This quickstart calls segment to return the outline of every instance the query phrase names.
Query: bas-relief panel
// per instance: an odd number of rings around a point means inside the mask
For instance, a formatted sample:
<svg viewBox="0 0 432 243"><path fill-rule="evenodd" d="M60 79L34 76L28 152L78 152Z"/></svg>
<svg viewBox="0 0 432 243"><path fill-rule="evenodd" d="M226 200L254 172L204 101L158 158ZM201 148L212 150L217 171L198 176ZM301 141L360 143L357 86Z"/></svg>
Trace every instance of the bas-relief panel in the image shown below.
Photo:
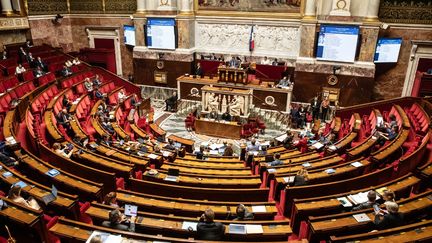
<svg viewBox="0 0 432 243"><path fill-rule="evenodd" d="M301 0L239 0L194 0L197 1L198 10L208 10L231 11L256 12L281 12L296 13L300 13Z"/></svg>
<svg viewBox="0 0 432 243"><path fill-rule="evenodd" d="M236 53L240 52L244 53L249 51L249 42L251 30L251 26L242 24L218 24L198 23L196 32L196 45L199 51L207 51L227 53L232 52ZM257 54L282 56L287 57L297 57L299 50L299 30L297 27L275 26L270 26L258 25L254 27L255 43L254 53Z"/></svg>

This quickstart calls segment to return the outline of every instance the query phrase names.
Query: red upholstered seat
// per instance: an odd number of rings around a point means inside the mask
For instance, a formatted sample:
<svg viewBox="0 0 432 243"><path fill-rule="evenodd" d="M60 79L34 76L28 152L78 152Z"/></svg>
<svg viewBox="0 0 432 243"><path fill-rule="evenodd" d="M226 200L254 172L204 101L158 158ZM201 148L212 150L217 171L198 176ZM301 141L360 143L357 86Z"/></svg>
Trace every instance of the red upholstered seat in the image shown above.
<svg viewBox="0 0 432 243"><path fill-rule="evenodd" d="M117 189L125 189L125 183L124 178L116 178L116 183Z"/></svg>
<svg viewBox="0 0 432 243"><path fill-rule="evenodd" d="M89 224L93 224L93 222L90 216L86 214L86 212L90 206L90 203L88 202L84 202L86 203L79 203L80 205L80 210L79 221Z"/></svg>
<svg viewBox="0 0 432 243"><path fill-rule="evenodd" d="M50 243L59 243L61 242L59 238L49 231L49 229L53 227L57 222L58 220L58 216L54 216L56 217L52 217L48 223L46 224L48 239Z"/></svg>

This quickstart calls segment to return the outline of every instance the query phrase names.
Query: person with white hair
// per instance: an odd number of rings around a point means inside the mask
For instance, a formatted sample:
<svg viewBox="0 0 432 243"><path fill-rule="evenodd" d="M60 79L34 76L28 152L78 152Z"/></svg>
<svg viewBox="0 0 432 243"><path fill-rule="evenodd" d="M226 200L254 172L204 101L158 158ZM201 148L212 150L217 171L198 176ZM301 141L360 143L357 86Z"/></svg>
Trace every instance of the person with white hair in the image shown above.
<svg viewBox="0 0 432 243"><path fill-rule="evenodd" d="M399 211L399 207L397 203L392 201L388 201L385 203L386 209L386 211L382 210L376 213L374 221L374 225L375 224L377 229L382 230L391 228L398 227L404 224L403 216L402 214L397 211Z"/></svg>

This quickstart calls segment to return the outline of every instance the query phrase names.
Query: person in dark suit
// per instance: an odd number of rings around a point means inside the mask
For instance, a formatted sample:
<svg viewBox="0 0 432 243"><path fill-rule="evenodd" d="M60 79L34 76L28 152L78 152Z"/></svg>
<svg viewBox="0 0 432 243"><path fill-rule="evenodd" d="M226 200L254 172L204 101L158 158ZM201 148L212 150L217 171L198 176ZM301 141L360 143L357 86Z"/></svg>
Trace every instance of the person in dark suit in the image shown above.
<svg viewBox="0 0 432 243"><path fill-rule="evenodd" d="M63 67L61 71L61 75L64 77L66 77L72 75L72 72L70 68L69 68L65 65L63 65Z"/></svg>
<svg viewBox="0 0 432 243"><path fill-rule="evenodd" d="M239 221L252 220L254 219L254 214L249 212L246 207L242 204L239 204L236 209L236 218L232 219L235 221Z"/></svg>
<svg viewBox="0 0 432 243"><path fill-rule="evenodd" d="M96 87L95 96L97 99L103 99L105 96L105 94L104 94L100 91L98 87Z"/></svg>
<svg viewBox="0 0 432 243"><path fill-rule="evenodd" d="M218 222L214 222L214 219L215 215L213 210L209 208L207 208L201 217L199 222L197 226L197 239L202 240L223 240L225 230L225 226L222 223Z"/></svg>
<svg viewBox="0 0 432 243"><path fill-rule="evenodd" d="M201 64L198 62L196 66L195 75L198 76L203 77L204 73L201 67Z"/></svg>
<svg viewBox="0 0 432 243"><path fill-rule="evenodd" d="M67 111L69 111L72 105L72 103L65 94L63 97L62 103L63 107L67 109Z"/></svg>
<svg viewBox="0 0 432 243"><path fill-rule="evenodd" d="M177 93L178 92L174 92L172 96L165 100L166 106L165 111L173 111L175 108L176 103L178 98Z"/></svg>
<svg viewBox="0 0 432 243"><path fill-rule="evenodd" d="M224 151L223 156L233 156L234 152L232 146L232 144L230 143L225 147Z"/></svg>
<svg viewBox="0 0 432 243"><path fill-rule="evenodd" d="M231 115L230 115L228 110L226 111L221 115L221 119L227 121L231 121L232 118Z"/></svg>
<svg viewBox="0 0 432 243"><path fill-rule="evenodd" d="M320 113L321 101L319 101L318 96L315 96L311 102L310 107L312 108L312 112L313 120L319 119L320 115Z"/></svg>
<svg viewBox="0 0 432 243"><path fill-rule="evenodd" d="M19 58L19 62L22 63L27 60L27 53L24 49L23 47L20 47L18 54Z"/></svg>
<svg viewBox="0 0 432 243"><path fill-rule="evenodd" d="M282 142L282 144L284 147L284 148L288 149L292 149L293 145L292 143L293 141L294 136L290 130L287 130L286 133L287 136L286 137Z"/></svg>
<svg viewBox="0 0 432 243"><path fill-rule="evenodd" d="M208 114L208 118L211 119L216 119L217 121L218 117L218 114L216 110L215 109L211 109L213 110Z"/></svg>
<svg viewBox="0 0 432 243"><path fill-rule="evenodd" d="M375 214L374 223L375 224L377 229L382 230L391 228L398 227L404 224L404 220L402 214L398 212L399 207L397 203L395 202L390 202L390 201L385 203L387 212L381 210Z"/></svg>
<svg viewBox="0 0 432 243"><path fill-rule="evenodd" d="M41 77L41 76L45 75L45 72L39 67L37 67L33 72L34 76L37 78Z"/></svg>
<svg viewBox="0 0 432 243"><path fill-rule="evenodd" d="M27 62L31 68L35 68L35 63L36 59L31 55L33 54L29 52L27 56Z"/></svg>
<svg viewBox="0 0 432 243"><path fill-rule="evenodd" d="M204 146L201 145L199 149L200 150L195 153L196 157L196 159L198 159L202 160L204 157L204 148L205 150Z"/></svg>
<svg viewBox="0 0 432 243"><path fill-rule="evenodd" d="M36 59L35 64L36 67L40 67L43 71L47 72L48 71L48 67L46 63L40 58L42 57L37 57L37 61Z"/></svg>
<svg viewBox="0 0 432 243"><path fill-rule="evenodd" d="M370 190L367 195L368 199L368 201L360 204L354 207L353 207L352 211L356 211L366 209L373 208L374 205L379 205L376 202L376 192L372 190Z"/></svg>
<svg viewBox="0 0 432 243"><path fill-rule="evenodd" d="M297 174L294 178L294 186L302 186L307 184L308 178L308 173L306 169L305 168L301 168L303 169L299 170Z"/></svg>
<svg viewBox="0 0 432 243"><path fill-rule="evenodd" d="M135 216L132 216L129 221L118 209L115 209L109 212L109 221L103 221L102 226L111 228L119 230L134 232L135 230L135 220L136 220ZM127 223L128 224L130 225L128 227Z"/></svg>
<svg viewBox="0 0 432 243"><path fill-rule="evenodd" d="M176 148L174 144L174 141L170 139L168 139L168 143L164 146L164 149L171 150L176 150Z"/></svg>
<svg viewBox="0 0 432 243"><path fill-rule="evenodd" d="M57 114L57 122L61 125L66 129L68 130L72 127L70 127L70 122L72 118L71 117L67 112L66 108L65 107L62 111Z"/></svg>

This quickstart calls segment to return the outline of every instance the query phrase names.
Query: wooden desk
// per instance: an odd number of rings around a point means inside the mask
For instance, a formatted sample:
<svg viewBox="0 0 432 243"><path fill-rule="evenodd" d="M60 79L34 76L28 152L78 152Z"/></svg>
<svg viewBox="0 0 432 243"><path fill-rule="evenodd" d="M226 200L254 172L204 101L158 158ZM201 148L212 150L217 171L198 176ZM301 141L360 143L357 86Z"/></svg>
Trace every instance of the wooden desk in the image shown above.
<svg viewBox="0 0 432 243"><path fill-rule="evenodd" d="M239 177L246 176L251 176L251 174L250 169L246 168L234 168L212 167L204 167L206 166L201 167L179 163L173 163L165 162L161 167L162 169L166 169L173 168L181 170L179 171L189 170L193 170L194 172L195 173L205 175L218 175L222 176L222 175Z"/></svg>
<svg viewBox="0 0 432 243"><path fill-rule="evenodd" d="M156 137L160 137L164 140L165 140L166 132L167 131L165 131L156 124L154 123L150 124L150 126L151 130L155 136Z"/></svg>
<svg viewBox="0 0 432 243"><path fill-rule="evenodd" d="M185 145L186 152L192 153L194 150L194 140L182 138L177 136L173 134L172 134L167 137L168 140L173 140L175 142L182 144L184 147Z"/></svg>
<svg viewBox="0 0 432 243"><path fill-rule="evenodd" d="M242 126L237 124L236 122L232 122L226 123L213 121L209 120L208 120L199 119L195 120L195 131L197 134L201 134L211 136L227 138L234 139L240 139L241 137L241 132Z"/></svg>

